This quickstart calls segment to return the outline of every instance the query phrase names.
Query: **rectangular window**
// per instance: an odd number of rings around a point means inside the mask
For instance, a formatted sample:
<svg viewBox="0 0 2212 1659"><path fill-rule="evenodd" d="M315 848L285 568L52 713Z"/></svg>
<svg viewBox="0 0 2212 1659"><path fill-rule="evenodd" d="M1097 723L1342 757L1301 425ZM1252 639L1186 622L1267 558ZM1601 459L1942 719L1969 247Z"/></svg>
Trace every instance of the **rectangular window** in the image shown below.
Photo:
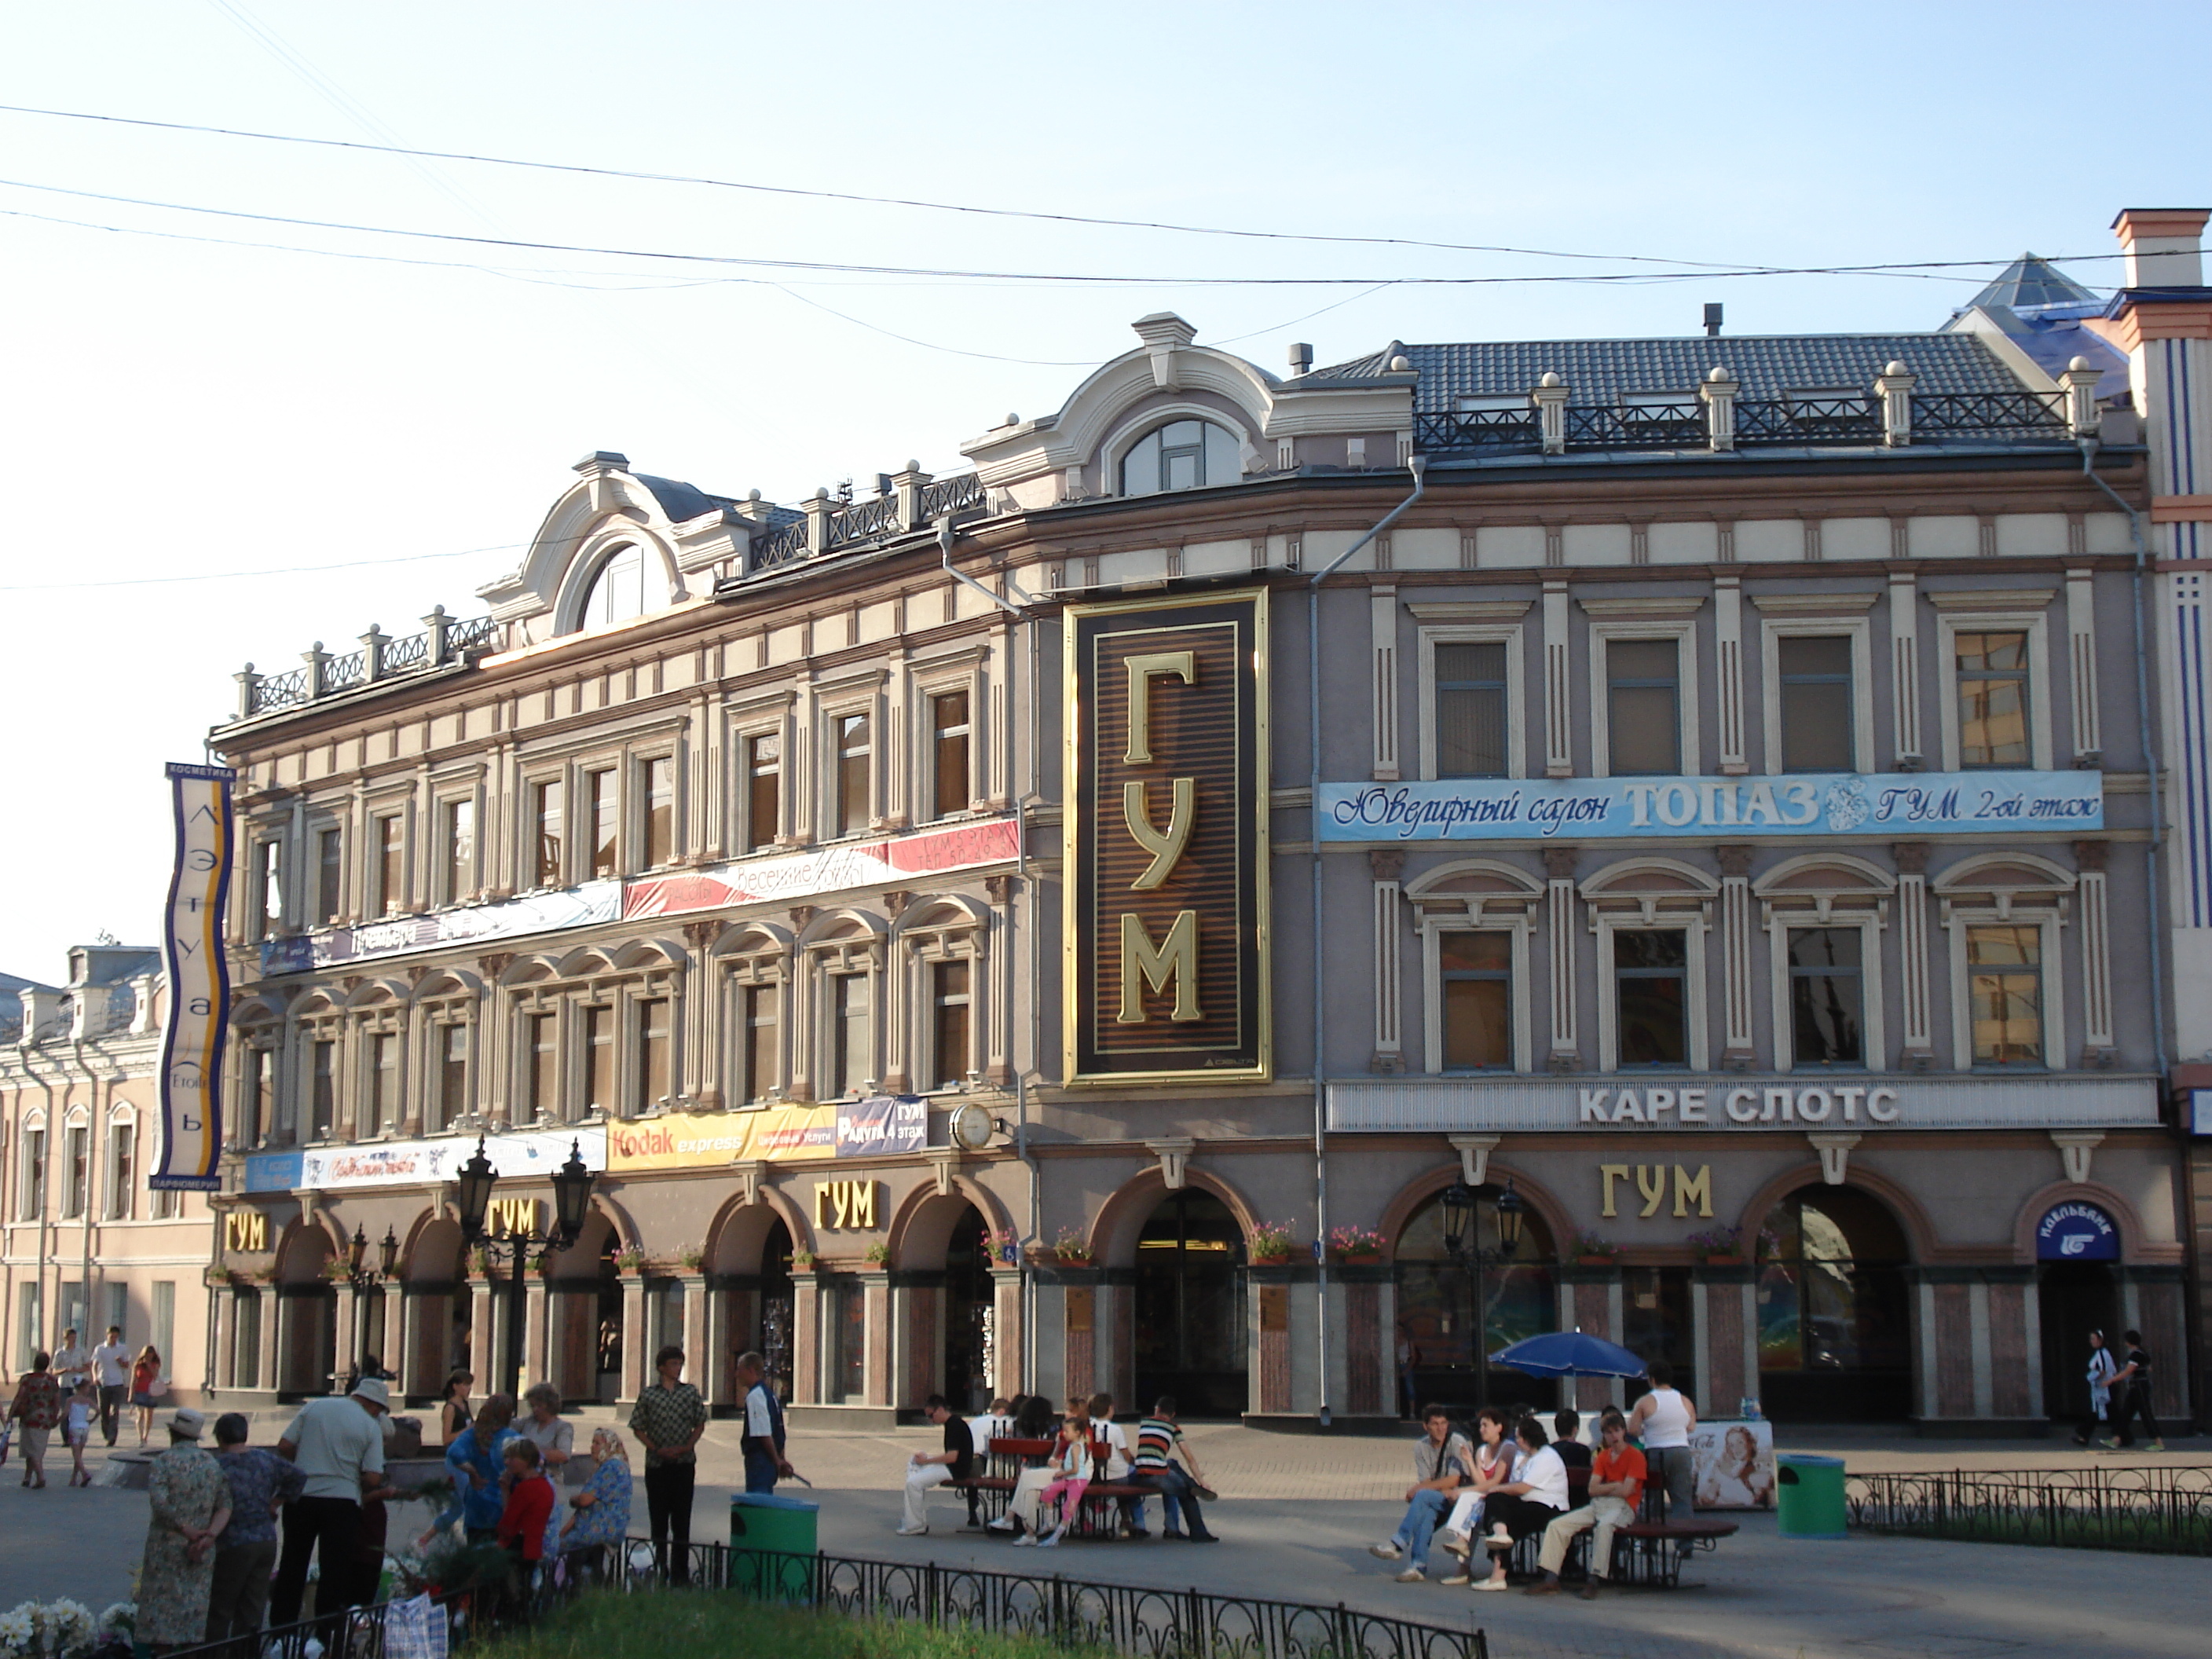
<svg viewBox="0 0 2212 1659"><path fill-rule="evenodd" d="M635 1056L635 1108L647 1111L666 1105L672 1093L672 1045L670 1000L664 998L641 999L635 1004L636 1047Z"/></svg>
<svg viewBox="0 0 2212 1659"><path fill-rule="evenodd" d="M1442 1060L1444 1070L1510 1069L1513 1063L1511 1023L1511 936L1501 932L1454 931L1439 933L1437 941L1443 1030Z"/></svg>
<svg viewBox="0 0 2212 1659"><path fill-rule="evenodd" d="M42 1127L26 1130L22 1136L21 1166L21 1188L19 1195L18 1217L25 1221L43 1218L46 1169L46 1131Z"/></svg>
<svg viewBox="0 0 2212 1659"><path fill-rule="evenodd" d="M119 1122L111 1127L105 1215L110 1220L131 1219L136 1176L136 1126Z"/></svg>
<svg viewBox="0 0 2212 1659"><path fill-rule="evenodd" d="M1433 648L1436 691L1436 769L1437 777L1504 777L1508 772L1507 647L1501 643L1438 644Z"/></svg>
<svg viewBox="0 0 2212 1659"><path fill-rule="evenodd" d="M1786 772L1840 772L1854 770L1852 640L1848 636L1784 636L1775 641L1778 666L1783 770Z"/></svg>
<svg viewBox="0 0 2212 1659"><path fill-rule="evenodd" d="M528 1103L533 1120L550 1121L562 1118L558 1098L558 1064L556 1016L550 1012L526 1015L524 1026Z"/></svg>
<svg viewBox="0 0 2212 1659"><path fill-rule="evenodd" d="M781 738L776 734L764 734L750 738L746 743L747 795L746 851L760 851L773 845L780 829Z"/></svg>
<svg viewBox="0 0 2212 1659"><path fill-rule="evenodd" d="M585 1044L586 1051L587 1097L585 1103L587 1110L596 1110L609 1117L617 1115L615 1054L615 1011L611 1007L596 1006L585 1009Z"/></svg>
<svg viewBox="0 0 2212 1659"><path fill-rule="evenodd" d="M313 1042L312 1054L310 1139L319 1142L332 1139L335 1125L337 1042L326 1040Z"/></svg>
<svg viewBox="0 0 2212 1659"><path fill-rule="evenodd" d="M150 1194L149 1220L177 1220L183 1213L183 1192L166 1188Z"/></svg>
<svg viewBox="0 0 2212 1659"><path fill-rule="evenodd" d="M643 799L644 864L647 867L658 867L672 862L677 854L675 813L674 762L672 757L664 757L644 760L640 768L640 781Z"/></svg>
<svg viewBox="0 0 2212 1659"><path fill-rule="evenodd" d="M128 1327L129 1299L128 1286L122 1283L110 1282L103 1286L104 1316L100 1328L104 1331L109 1325L127 1332Z"/></svg>
<svg viewBox="0 0 2212 1659"><path fill-rule="evenodd" d="M778 1031L780 1011L780 986L771 983L743 987L744 1056L743 1100L752 1103L766 1101L777 1081Z"/></svg>
<svg viewBox="0 0 2212 1659"><path fill-rule="evenodd" d="M965 690L934 696L930 700L933 748L933 817L941 819L967 811L970 801L969 766L969 696Z"/></svg>
<svg viewBox="0 0 2212 1659"><path fill-rule="evenodd" d="M66 1129L64 1147L65 1163L63 1217L76 1218L85 1215L89 1196L89 1127L74 1124Z"/></svg>
<svg viewBox="0 0 2212 1659"><path fill-rule="evenodd" d="M253 848L252 877L254 921L257 937L270 934L281 928L283 919L282 842L275 840L256 842Z"/></svg>
<svg viewBox="0 0 2212 1659"><path fill-rule="evenodd" d="M1637 931L1622 929L1613 933L1620 1066L1624 1067L1680 1067L1687 1065L1687 935L1680 930Z"/></svg>
<svg viewBox="0 0 2212 1659"><path fill-rule="evenodd" d="M443 897L447 902L459 902L475 888L475 811L473 800L458 799L443 804L442 838L445 858L445 877Z"/></svg>
<svg viewBox="0 0 2212 1659"><path fill-rule="evenodd" d="M864 713L844 716L838 721L837 820L839 834L850 835L866 831L871 817L870 795L872 741L870 717Z"/></svg>
<svg viewBox="0 0 2212 1659"><path fill-rule="evenodd" d="M832 977L832 1014L830 1080L833 1097L859 1095L867 1077L871 1049L870 1040L869 979L866 974L849 974Z"/></svg>
<svg viewBox="0 0 2212 1659"><path fill-rule="evenodd" d="M469 1113L469 1066L470 1027L462 1022L437 1026L439 1071L437 1094L437 1121L431 1127L438 1131L449 1128Z"/></svg>
<svg viewBox="0 0 2212 1659"><path fill-rule="evenodd" d="M1960 759L1961 768L2028 768L2032 763L2027 724L2029 702L2029 648L2027 631L1960 633L1955 637Z"/></svg>
<svg viewBox="0 0 2212 1659"><path fill-rule="evenodd" d="M88 1325L88 1310L82 1280L64 1279L61 1283L59 1301L60 1325L64 1331L76 1331L82 1338Z"/></svg>
<svg viewBox="0 0 2212 1659"><path fill-rule="evenodd" d="M365 1134L396 1132L400 1121L399 1074L400 1040L395 1033L376 1033L370 1037L370 1085L369 1116L362 1131Z"/></svg>
<svg viewBox="0 0 2212 1659"><path fill-rule="evenodd" d="M617 775L611 769L591 771L585 777L586 809L590 822L592 874L597 878L617 874L617 841L618 796Z"/></svg>
<svg viewBox="0 0 2212 1659"><path fill-rule="evenodd" d="M329 926L343 920L344 899L343 845L343 831L336 827L322 829L317 835L317 921Z"/></svg>
<svg viewBox="0 0 2212 1659"><path fill-rule="evenodd" d="M535 841L535 885L541 887L560 886L563 879L563 784L559 779L538 781L531 786L531 815Z"/></svg>
<svg viewBox="0 0 2212 1659"><path fill-rule="evenodd" d="M241 1145L258 1147L269 1139L276 1114L276 1049L265 1047L247 1049L248 1085L246 1121L240 1125Z"/></svg>
<svg viewBox="0 0 2212 1659"><path fill-rule="evenodd" d="M175 1327L176 1283L172 1280L156 1280L150 1285L150 1343L158 1352L165 1356L165 1370L168 1358L173 1357Z"/></svg>
<svg viewBox="0 0 2212 1659"><path fill-rule="evenodd" d="M937 963L931 968L933 1034L934 1087L951 1088L960 1085L971 1065L970 963L963 960Z"/></svg>
<svg viewBox="0 0 2212 1659"><path fill-rule="evenodd" d="M2041 928L2033 924L1975 926L1967 930L1966 945L1973 1063L1991 1066L2040 1066L2045 1062L2040 956Z"/></svg>
<svg viewBox="0 0 2212 1659"><path fill-rule="evenodd" d="M840 1401L860 1402L866 1400L866 1311L865 1289L859 1282L849 1282L836 1286L834 1296L835 1317L831 1326L831 1352L829 1370L831 1387Z"/></svg>
<svg viewBox="0 0 2212 1659"><path fill-rule="evenodd" d="M1788 949L1794 1063L1797 1066L1866 1065L1863 1031L1863 932L1856 928L1790 929Z"/></svg>
<svg viewBox="0 0 2212 1659"><path fill-rule="evenodd" d="M405 900L403 823L400 815L392 814L375 819L375 842L377 849L377 906L383 914L393 914L404 909Z"/></svg>
<svg viewBox="0 0 2212 1659"><path fill-rule="evenodd" d="M1679 690L1680 658L1677 641L1668 640L1612 641L1607 644L1608 769L1613 775L1675 775L1681 769Z"/></svg>

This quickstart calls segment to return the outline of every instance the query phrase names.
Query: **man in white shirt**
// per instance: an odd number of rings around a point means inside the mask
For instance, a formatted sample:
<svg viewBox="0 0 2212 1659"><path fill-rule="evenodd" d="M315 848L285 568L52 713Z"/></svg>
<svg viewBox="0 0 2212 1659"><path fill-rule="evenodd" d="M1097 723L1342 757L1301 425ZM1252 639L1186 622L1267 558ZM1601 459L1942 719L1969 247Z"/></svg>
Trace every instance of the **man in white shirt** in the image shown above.
<svg viewBox="0 0 2212 1659"><path fill-rule="evenodd" d="M1497 1487L1486 1499L1484 1518L1491 1523L1492 1577L1472 1586L1477 1591L1502 1591L1507 1588L1506 1568L1513 1540L1543 1529L1569 1510L1571 1501L1567 1468L1536 1418L1525 1417L1516 1429L1516 1438L1526 1453L1516 1480Z"/></svg>
<svg viewBox="0 0 2212 1659"><path fill-rule="evenodd" d="M77 1330L74 1327L64 1328L61 1345L52 1356L52 1368L65 1397L90 1376L92 1366L92 1354L80 1345Z"/></svg>
<svg viewBox="0 0 2212 1659"><path fill-rule="evenodd" d="M994 1400L989 1409L969 1420L979 1473L988 1471L990 1443L994 1439L1012 1437L1013 1431L1011 1401L1002 1397ZM981 1493L979 1488L969 1488L967 1525L971 1528L981 1527L979 1509Z"/></svg>
<svg viewBox="0 0 2212 1659"><path fill-rule="evenodd" d="M283 1547L269 1604L272 1627L298 1620L311 1557L319 1553L322 1576L318 1594L318 1615L360 1602L356 1559L362 1498L383 1488L385 1465L383 1419L389 1408L388 1388L381 1379L362 1378L347 1396L325 1396L307 1401L280 1439L276 1450L295 1463L306 1479L301 1496L284 1506Z"/></svg>
<svg viewBox="0 0 2212 1659"><path fill-rule="evenodd" d="M123 1342L121 1326L109 1326L105 1341L93 1351L92 1359L98 1391L100 1420L106 1443L111 1449L115 1445L119 1428L120 1412L127 1399L131 1364L131 1355Z"/></svg>
<svg viewBox="0 0 2212 1659"><path fill-rule="evenodd" d="M744 1400L744 1425L740 1440L747 1492L772 1495L778 1479L797 1475L786 1454L787 1439L781 1407L769 1382L766 1358L756 1351L739 1354L735 1363L736 1379Z"/></svg>
<svg viewBox="0 0 2212 1659"><path fill-rule="evenodd" d="M1103 1444L1106 1449L1105 1467L1098 1477L1109 1483L1120 1483L1127 1478L1131 1467L1127 1432L1112 1420L1115 1403L1110 1393L1094 1394L1088 1402L1090 1441L1094 1448ZM1138 1499L1126 1496L1118 1501L1124 1537L1146 1537Z"/></svg>

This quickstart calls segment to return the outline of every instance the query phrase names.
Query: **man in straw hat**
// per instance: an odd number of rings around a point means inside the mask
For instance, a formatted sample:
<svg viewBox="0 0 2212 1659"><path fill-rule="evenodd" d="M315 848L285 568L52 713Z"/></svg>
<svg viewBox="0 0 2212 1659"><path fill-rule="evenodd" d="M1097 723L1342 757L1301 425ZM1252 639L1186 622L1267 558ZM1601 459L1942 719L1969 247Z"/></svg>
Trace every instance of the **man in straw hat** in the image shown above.
<svg viewBox="0 0 2212 1659"><path fill-rule="evenodd" d="M301 1495L284 1510L283 1547L270 1603L272 1627L298 1620L311 1557L319 1553L321 1569L317 1609L319 1616L356 1604L361 1599L356 1554L363 1497L381 1488L385 1465L383 1418L389 1413L389 1390L382 1379L362 1377L348 1395L320 1397L305 1403L277 1443L278 1454L293 1461L306 1480Z"/></svg>

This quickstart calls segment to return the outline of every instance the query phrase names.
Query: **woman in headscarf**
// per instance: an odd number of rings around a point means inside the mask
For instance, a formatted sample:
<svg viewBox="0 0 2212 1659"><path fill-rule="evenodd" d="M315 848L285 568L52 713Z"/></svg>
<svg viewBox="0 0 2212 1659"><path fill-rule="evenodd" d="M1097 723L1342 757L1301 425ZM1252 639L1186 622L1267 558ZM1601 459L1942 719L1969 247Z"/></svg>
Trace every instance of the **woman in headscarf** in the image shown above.
<svg viewBox="0 0 2212 1659"><path fill-rule="evenodd" d="M562 1553L604 1544L617 1544L626 1537L630 1517L632 1475L623 1437L615 1429L602 1427L593 1432L589 1455L593 1468L583 1485L569 1499L570 1515L562 1524L558 1547Z"/></svg>
<svg viewBox="0 0 2212 1659"><path fill-rule="evenodd" d="M216 1541L230 1521L232 1498L228 1481L215 1458L199 1443L205 1422L201 1413L184 1407L168 1415L169 1448L154 1459L149 1478L150 1515L138 1588L136 1638L156 1653L204 1643L208 1625Z"/></svg>

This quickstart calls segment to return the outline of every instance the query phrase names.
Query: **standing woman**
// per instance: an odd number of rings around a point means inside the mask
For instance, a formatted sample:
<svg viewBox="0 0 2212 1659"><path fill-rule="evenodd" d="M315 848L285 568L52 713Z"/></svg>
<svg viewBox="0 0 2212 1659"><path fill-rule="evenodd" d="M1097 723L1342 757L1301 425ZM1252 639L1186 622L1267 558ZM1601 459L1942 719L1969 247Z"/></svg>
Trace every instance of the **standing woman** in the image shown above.
<svg viewBox="0 0 2212 1659"><path fill-rule="evenodd" d="M465 1369L457 1369L451 1372L446 1381L441 1407L441 1442L448 1446L471 1424L473 1413L469 1397L473 1383L473 1374Z"/></svg>
<svg viewBox="0 0 2212 1659"><path fill-rule="evenodd" d="M149 1481L150 1514L138 1587L135 1637L156 1653L204 1643L209 1619L216 1541L230 1521L232 1499L228 1480L213 1456L199 1444L204 1420L200 1413L184 1407L168 1414L169 1449L154 1459Z"/></svg>
<svg viewBox="0 0 2212 1659"><path fill-rule="evenodd" d="M2090 1349L2086 1372L2090 1397L2090 1409L2073 1442L2079 1446L2087 1446L2110 1419L2112 1413L2110 1390L2118 1369L2100 1330L2092 1330L2088 1335Z"/></svg>
<svg viewBox="0 0 2212 1659"><path fill-rule="evenodd" d="M62 1411L61 1391L57 1379L49 1368L50 1354L42 1350L34 1352L30 1367L21 1378L8 1414L21 1431L26 1469L21 1484L27 1487L46 1487L44 1460L52 1431Z"/></svg>
<svg viewBox="0 0 2212 1659"><path fill-rule="evenodd" d="M156 1349L149 1344L142 1349L132 1366L130 1402L136 1410L140 1450L145 1450L152 1429L153 1414L156 1405L155 1391L160 1379L161 1359Z"/></svg>

